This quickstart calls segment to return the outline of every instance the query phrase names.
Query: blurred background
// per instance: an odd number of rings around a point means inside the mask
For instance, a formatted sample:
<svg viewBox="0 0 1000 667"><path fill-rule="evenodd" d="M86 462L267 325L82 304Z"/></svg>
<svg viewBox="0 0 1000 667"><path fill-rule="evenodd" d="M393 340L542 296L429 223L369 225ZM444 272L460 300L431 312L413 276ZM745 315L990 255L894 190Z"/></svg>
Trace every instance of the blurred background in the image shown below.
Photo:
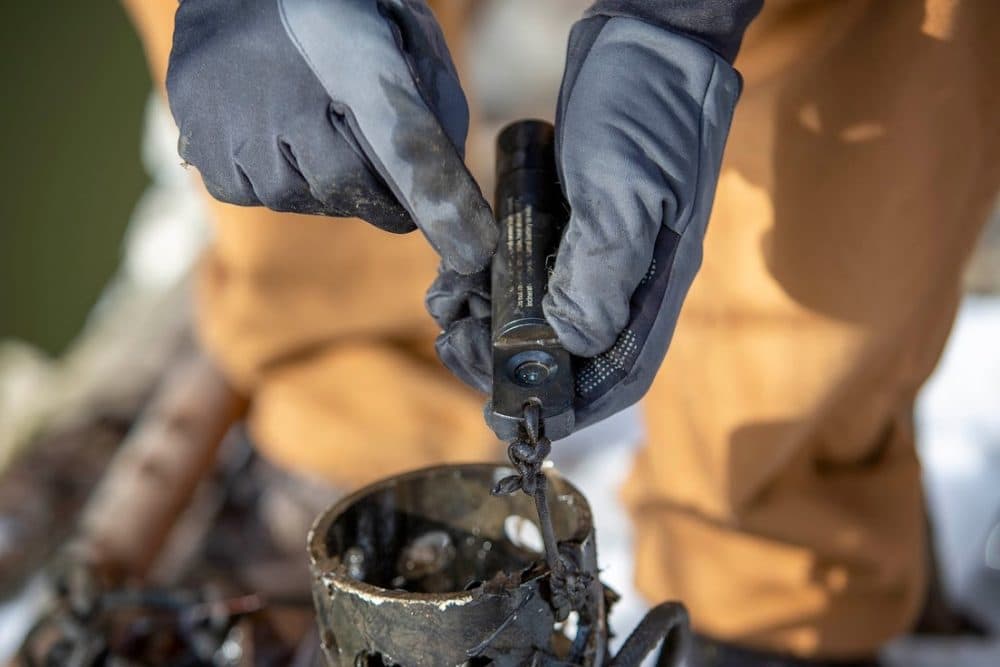
<svg viewBox="0 0 1000 667"><path fill-rule="evenodd" d="M0 167L3 189L0 212L0 338L23 340L49 355L60 355L76 334L120 260L122 236L137 201L149 179L139 163L143 111L151 87L139 41L118 3L83 4L42 0L37 3L11 5L0 31L0 74L7 87L6 103L0 109L0 125L7 158Z"/></svg>
<svg viewBox="0 0 1000 667"><path fill-rule="evenodd" d="M10 4L0 30L0 71L7 86L6 104L0 106L0 129L6 156L0 181L0 510L31 496L33 483L1 477L12 460L58 424L74 424L97 405L116 405L110 414L131 414L183 338L189 316L185 285L189 269L207 235L203 209L175 154L175 131L161 101L153 94L140 43L118 3L39 2ZM947 596L980 611L1000 627L1000 483L1000 214L994 214L967 274L968 295L941 366L920 398L921 453ZM583 3L539 3L517 0L485 3L470 41L477 45L465 76L485 121L469 152L485 157L473 167L489 191L490 146L500 121L517 113L551 117L568 27ZM631 587L630 536L607 470L624 470L642 429L633 412L584 436L578 447L557 449L557 465L582 487L595 506L606 577L626 598L617 615L619 627L632 628L643 606ZM79 504L95 482L130 420L95 426L108 443L83 454L58 444L37 466L74 464L83 481L65 497ZM996 644L910 646L904 642L893 648L899 665L1000 664ZM24 580L0 582L0 659L20 640L35 594ZM47 505L37 515L51 543L69 530L63 519L73 508ZM24 545L25 533L0 513L0 561ZM506 38L515 23L524 42L513 50Z"/></svg>

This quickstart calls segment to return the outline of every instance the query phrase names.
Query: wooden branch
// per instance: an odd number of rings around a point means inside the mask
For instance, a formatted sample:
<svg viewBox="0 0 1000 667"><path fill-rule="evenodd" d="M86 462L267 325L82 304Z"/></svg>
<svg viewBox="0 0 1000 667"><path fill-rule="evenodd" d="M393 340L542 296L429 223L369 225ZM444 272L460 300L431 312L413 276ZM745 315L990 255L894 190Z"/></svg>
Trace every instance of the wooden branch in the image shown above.
<svg viewBox="0 0 1000 667"><path fill-rule="evenodd" d="M143 577L157 557L177 518L190 501L199 482L212 470L219 445L230 427L243 412L246 403L228 384L210 360L198 350L188 349L172 364L152 399L112 460L104 477L84 508L77 535L67 546L67 557L82 559L108 576L122 580Z"/></svg>

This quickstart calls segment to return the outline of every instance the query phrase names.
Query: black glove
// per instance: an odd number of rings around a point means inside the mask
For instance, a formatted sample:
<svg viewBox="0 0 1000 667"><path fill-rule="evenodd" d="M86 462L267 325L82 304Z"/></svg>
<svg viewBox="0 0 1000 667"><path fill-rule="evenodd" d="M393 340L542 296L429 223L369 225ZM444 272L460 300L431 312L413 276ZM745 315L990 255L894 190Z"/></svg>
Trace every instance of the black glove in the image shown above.
<svg viewBox="0 0 1000 667"><path fill-rule="evenodd" d="M636 402L648 389L666 353L686 293L700 264L702 245L733 110L740 91L740 77L726 60L699 41L632 17L596 15L579 22L572 31L556 120L556 160L571 216L559 248L543 305L546 316L565 348L575 356L575 421L577 428L596 422ZM444 269L428 294L427 307L445 331L437 341L439 356L457 375L471 385L489 392L491 377L490 338L485 275L460 276Z"/></svg>
<svg viewBox="0 0 1000 667"><path fill-rule="evenodd" d="M448 267L467 274L486 266L497 238L489 206L462 161L469 119L466 101L439 27L424 2L413 0L184 0L178 9L167 81L170 105L180 130L179 155L199 170L209 192L222 201L245 205L264 205L278 211L360 217L381 228L398 233L420 228Z"/></svg>

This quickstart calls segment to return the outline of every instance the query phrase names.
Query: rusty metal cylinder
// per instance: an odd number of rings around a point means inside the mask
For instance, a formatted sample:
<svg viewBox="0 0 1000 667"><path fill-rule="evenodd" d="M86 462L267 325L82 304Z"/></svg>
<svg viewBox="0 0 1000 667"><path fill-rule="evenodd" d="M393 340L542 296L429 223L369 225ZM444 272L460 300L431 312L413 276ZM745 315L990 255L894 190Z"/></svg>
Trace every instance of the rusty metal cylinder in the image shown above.
<svg viewBox="0 0 1000 667"><path fill-rule="evenodd" d="M514 472L510 467L490 464L437 466L383 480L344 498L317 519L309 536L313 591L324 652L330 666L386 665L442 667L450 665L601 664L605 661L607 632L604 591L597 577L596 546L590 509L582 493L555 473L549 473L554 525L562 552L594 576L588 607L570 624L557 624L550 603L548 580L533 501L527 495L491 496L490 490L498 480Z"/></svg>

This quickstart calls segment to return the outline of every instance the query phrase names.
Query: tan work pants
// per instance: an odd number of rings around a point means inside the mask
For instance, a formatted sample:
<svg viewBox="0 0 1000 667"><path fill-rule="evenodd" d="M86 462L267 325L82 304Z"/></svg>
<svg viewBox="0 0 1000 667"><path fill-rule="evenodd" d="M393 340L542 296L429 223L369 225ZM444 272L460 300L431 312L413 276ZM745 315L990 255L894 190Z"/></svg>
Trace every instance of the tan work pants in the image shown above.
<svg viewBox="0 0 1000 667"><path fill-rule="evenodd" d="M1000 177L1000 59L995 43L1000 30L1000 2L883 0L848 2L769 2L749 33L737 64L745 78L706 241L704 264L687 300L665 365L644 404L650 436L635 465L625 493L637 529L637 579L649 599L683 598L701 631L754 646L843 657L866 653L910 627L922 603L926 575L924 520L912 417L915 395L939 358L959 301L962 268L994 200Z"/></svg>
<svg viewBox="0 0 1000 667"><path fill-rule="evenodd" d="M691 291L666 363L644 405L650 434L624 493L636 523L638 584L649 599L683 598L700 631L755 647L830 657L863 655L908 628L921 604L926 576L922 502L912 423L913 398L938 359L960 297L960 275L1000 181L998 110L1000 2L952 0L770 0L748 35L737 66L745 77L706 244L704 266ZM431 357L432 324L422 311L422 291L432 278L435 260L420 236L391 237L354 221L330 221L213 204L218 236L201 271L199 295L201 337L237 382L255 393L251 424L262 449L280 465L349 485L427 462L495 456L494 443L481 424L480 398L458 386ZM173 1L128 0L161 83L168 49ZM452 41L458 38L462 2L435 5Z"/></svg>

